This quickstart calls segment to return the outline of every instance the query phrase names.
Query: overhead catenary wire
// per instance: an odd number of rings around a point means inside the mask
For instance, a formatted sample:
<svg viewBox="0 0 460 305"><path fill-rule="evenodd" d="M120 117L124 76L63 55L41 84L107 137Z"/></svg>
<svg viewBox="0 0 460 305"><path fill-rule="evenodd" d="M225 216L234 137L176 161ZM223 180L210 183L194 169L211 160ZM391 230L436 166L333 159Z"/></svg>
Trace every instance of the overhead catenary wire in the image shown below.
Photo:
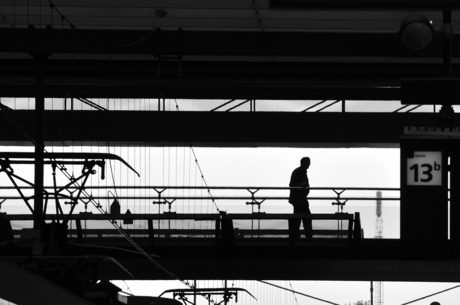
<svg viewBox="0 0 460 305"><path fill-rule="evenodd" d="M410 301L402 304L400 305L406 305L411 304L416 302L433 296L449 291L460 287L460 285L458 285L453 287L452 287L429 295L419 298L415 300Z"/></svg>
<svg viewBox="0 0 460 305"><path fill-rule="evenodd" d="M196 155L195 151L191 143L190 144L190 150L193 154L194 159L198 169L199 169L200 175L202 180L207 188L208 185L200 165L199 165L197 156ZM208 188L208 193L211 198L211 202L213 203L218 213L220 210L217 205L209 189ZM175 99L175 102L176 110L179 111L179 106L177 102L177 99Z"/></svg>
<svg viewBox="0 0 460 305"><path fill-rule="evenodd" d="M89 42L105 48L118 49L122 49L134 46L147 41L150 40L155 29L155 27L153 27L146 31L146 35L135 41L128 43L117 45L113 45L109 44L96 40L89 36L83 31L80 32L82 36L86 38ZM67 22L72 30L78 30L78 27L71 22L59 9L51 0L48 0L50 7L55 10L60 15L62 22L64 28L64 21ZM29 12L28 14L28 24L29 22ZM27 4L29 7L29 0L28 0Z"/></svg>
<svg viewBox="0 0 460 305"><path fill-rule="evenodd" d="M296 295L294 292L291 293L293 294L296 304L299 305ZM291 281L290 280L288 281L292 291L293 291L294 291Z"/></svg>
<svg viewBox="0 0 460 305"><path fill-rule="evenodd" d="M183 284L192 289L192 285L186 281L180 278L175 274L168 269L164 267L159 263L149 254L136 243L125 231L111 216L107 211L102 208L102 205L95 201L94 197L89 194L84 188L81 193L89 200L85 204L89 202L103 215L107 218L107 219L124 238L141 254L148 260L158 268L167 274L172 278L179 281ZM18 124L14 126L19 129L35 146L35 139L26 131ZM67 170L64 166L58 166L58 169L63 173L66 178L70 180L74 180L74 174L70 175ZM46 154L49 152L43 146L42 148ZM80 187L79 183L75 182L76 187ZM80 141L80 149L82 149L82 144ZM74 151L75 145L72 145ZM120 174L121 176L121 169Z"/></svg>
<svg viewBox="0 0 460 305"><path fill-rule="evenodd" d="M205 186L208 190L209 195L211 196L211 200L215 207L218 213L220 210L217 205L214 198L211 193L208 187L208 185L206 179L205 180L203 172L198 162L197 157L193 148L194 147L190 145L191 152L193 153L193 156L195 160L196 164L203 182L204 182Z"/></svg>
<svg viewBox="0 0 460 305"><path fill-rule="evenodd" d="M288 291L310 298L320 301L330 304L335 305L340 305L340 304L332 302L319 298L315 297L290 289L277 285L261 280L259 280L257 281L265 284L268 285L281 289ZM406 304L401 304L404 305Z"/></svg>

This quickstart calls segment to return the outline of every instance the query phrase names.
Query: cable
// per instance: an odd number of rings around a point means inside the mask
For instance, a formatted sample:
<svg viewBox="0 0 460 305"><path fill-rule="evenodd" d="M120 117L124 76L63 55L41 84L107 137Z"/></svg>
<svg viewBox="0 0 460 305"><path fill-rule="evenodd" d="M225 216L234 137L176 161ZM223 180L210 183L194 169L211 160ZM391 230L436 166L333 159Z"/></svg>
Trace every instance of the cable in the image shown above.
<svg viewBox="0 0 460 305"><path fill-rule="evenodd" d="M124 291L120 291L126 294L128 294L132 296L134 296L134 295L128 285L124 279L123 281L126 286L127 290L129 290L129 293L128 293Z"/></svg>
<svg viewBox="0 0 460 305"><path fill-rule="evenodd" d="M89 42L105 48L118 49L131 47L144 42L150 39L155 28L153 26L146 35L135 41L130 43L119 45L114 45L103 43L99 41L97 41L90 37L83 31L81 31L81 35L87 39L89 40ZM71 30L78 30L78 28L63 14L60 11L54 4L51 0L48 0L49 3L51 8L55 10L61 17L62 23L63 25L65 20L70 26ZM28 15L28 24L29 22L29 13ZM27 5L29 1L30 0L28 0Z"/></svg>
<svg viewBox="0 0 460 305"><path fill-rule="evenodd" d="M115 250L130 253L143 255L143 253L136 251L126 249L117 247L102 246L90 245L80 244L76 243L72 243L73 245L81 247L96 248L112 250ZM152 254L148 254L153 257L159 258L159 256Z"/></svg>
<svg viewBox="0 0 460 305"><path fill-rule="evenodd" d="M413 303L427 298L432 296L440 294L447 291L455 289L459 287L460 287L460 285L459 285L452 287L432 294L431 294L415 300L402 304L400 305L405 305Z"/></svg>
<svg viewBox="0 0 460 305"><path fill-rule="evenodd" d="M199 169L201 177L206 187L208 187L208 185L205 178L204 179L204 175L198 162L197 157L193 148L194 147L190 145L190 148L192 152L195 159L196 164L198 169ZM220 210L217 205L209 189L208 188L208 192L211 197L212 202L216 208L217 212L220 212Z"/></svg>
<svg viewBox="0 0 460 305"><path fill-rule="evenodd" d="M257 280L257 281L274 287L288 291L304 296L320 301L330 304L337 305L341 305L336 303L331 302L318 298L302 293L294 290L285 288L268 282L261 280ZM405 304L401 304L404 305L409 304L407 303Z"/></svg>
<svg viewBox="0 0 460 305"><path fill-rule="evenodd" d="M186 164L186 160L185 155L186 157L186 150L184 145L183 150L183 181L182 185L185 186L185 172L186 172L185 168ZM182 213L185 213L185 200L181 201L183 202L182 209ZM182 196L186 197L185 196L185 189L183 189L182 192ZM184 223L182 223L182 228L184 228Z"/></svg>
<svg viewBox="0 0 460 305"><path fill-rule="evenodd" d="M293 294L296 304L299 305L298 301L296 297L296 295L293 291ZM291 288L291 290L295 291L293 290L295 289L293 289L291 281L290 280L288 281Z"/></svg>
<svg viewBox="0 0 460 305"><path fill-rule="evenodd" d="M89 200L97 210L107 218L107 219L117 230L132 246L138 250L139 254L141 254L149 261L174 279L178 280L189 288L193 288L188 281L183 280L173 273L154 260L151 255L147 253L118 225L117 221L112 219L110 214L105 210L103 209L101 205L97 202L83 189L81 193L91 199ZM67 179L72 180L73 175L69 174L64 166L58 166L59 170L65 175ZM31 142L35 144L35 140L26 132L22 128L20 125L15 125L18 127L24 132L26 136ZM43 146L43 149L47 154L48 152ZM75 183L76 187L80 184Z"/></svg>
<svg viewBox="0 0 460 305"><path fill-rule="evenodd" d="M109 159L109 165L110 169L113 182L114 185L116 185L115 181L115 177L113 172L112 163ZM116 197L117 198L119 198L117 191L117 190L116 186L114 189ZM108 153L110 153L110 143L109 141L107 145Z"/></svg>
<svg viewBox="0 0 460 305"><path fill-rule="evenodd" d="M188 185L190 188L191 184L191 163L192 165L191 158L191 148L189 151L189 174ZM188 213L190 213L190 199L188 199ZM188 196L191 197L191 190L189 187L188 192Z"/></svg>
<svg viewBox="0 0 460 305"><path fill-rule="evenodd" d="M196 163L200 172L201 177L204 182L206 187L208 187L208 185L205 178L197 159L195 152L190 142L190 148L194 156L195 160ZM208 193L211 198L212 202L216 208L217 212L220 212L220 210L217 205L209 189L208 188ZM179 111L179 106L177 102L177 98L176 100L175 98L176 110Z"/></svg>

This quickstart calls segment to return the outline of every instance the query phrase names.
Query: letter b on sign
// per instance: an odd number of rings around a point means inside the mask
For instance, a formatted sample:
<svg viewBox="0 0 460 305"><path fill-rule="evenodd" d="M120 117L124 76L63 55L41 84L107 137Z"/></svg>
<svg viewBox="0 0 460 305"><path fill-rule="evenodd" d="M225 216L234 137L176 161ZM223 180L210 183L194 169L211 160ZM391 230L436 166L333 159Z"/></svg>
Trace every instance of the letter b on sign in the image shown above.
<svg viewBox="0 0 460 305"><path fill-rule="evenodd" d="M407 158L407 185L420 185L435 186L442 185L442 152L438 151L416 151L413 158Z"/></svg>

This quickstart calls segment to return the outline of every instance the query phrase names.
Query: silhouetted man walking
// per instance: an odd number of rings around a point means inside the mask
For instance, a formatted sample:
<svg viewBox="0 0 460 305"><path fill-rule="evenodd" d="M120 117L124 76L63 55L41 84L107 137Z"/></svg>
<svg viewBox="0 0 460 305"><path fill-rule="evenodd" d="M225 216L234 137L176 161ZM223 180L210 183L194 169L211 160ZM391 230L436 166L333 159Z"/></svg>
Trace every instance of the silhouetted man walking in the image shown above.
<svg viewBox="0 0 460 305"><path fill-rule="evenodd" d="M292 173L290 182L289 187L303 187L306 189L291 189L290 192L289 201L293 206L294 214L311 214L309 207L309 203L307 199L309 192L309 182L307 172L311 162L309 157L303 157L300 162L300 167L296 168ZM295 238L299 237L300 226L301 220L302 220L305 232L306 238L312 238L312 223L311 219L295 219L291 219L289 223L290 241L293 242Z"/></svg>

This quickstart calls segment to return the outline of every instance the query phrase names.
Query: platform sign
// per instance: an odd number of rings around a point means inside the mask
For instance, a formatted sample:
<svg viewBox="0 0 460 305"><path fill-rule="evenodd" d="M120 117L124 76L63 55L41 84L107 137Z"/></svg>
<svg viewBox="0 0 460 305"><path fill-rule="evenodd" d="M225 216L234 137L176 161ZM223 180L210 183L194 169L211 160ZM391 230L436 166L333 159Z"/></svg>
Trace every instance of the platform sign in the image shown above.
<svg viewBox="0 0 460 305"><path fill-rule="evenodd" d="M414 158L407 158L407 185L430 186L442 186L442 151L414 151Z"/></svg>

